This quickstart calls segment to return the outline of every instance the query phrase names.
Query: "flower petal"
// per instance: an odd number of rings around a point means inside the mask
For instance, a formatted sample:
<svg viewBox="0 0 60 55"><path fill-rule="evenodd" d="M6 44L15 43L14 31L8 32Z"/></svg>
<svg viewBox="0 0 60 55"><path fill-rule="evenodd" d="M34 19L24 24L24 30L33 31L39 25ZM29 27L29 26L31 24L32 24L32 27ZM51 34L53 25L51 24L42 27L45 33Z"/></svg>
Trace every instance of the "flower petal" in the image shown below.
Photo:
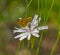
<svg viewBox="0 0 60 55"><path fill-rule="evenodd" d="M40 36L36 33L32 33L33 36L38 37Z"/></svg>
<svg viewBox="0 0 60 55"><path fill-rule="evenodd" d="M32 31L33 32L39 33L39 30L37 28Z"/></svg>
<svg viewBox="0 0 60 55"><path fill-rule="evenodd" d="M22 28L18 28L14 27L18 30L13 30L13 33L20 32L25 32L30 29L29 28L28 26L27 26Z"/></svg>
<svg viewBox="0 0 60 55"><path fill-rule="evenodd" d="M36 19L37 21L38 16L39 15L35 15L32 21L33 23Z"/></svg>
<svg viewBox="0 0 60 55"><path fill-rule="evenodd" d="M38 18L37 20L38 16L39 15L35 15L31 23L31 30L37 26L38 26Z"/></svg>
<svg viewBox="0 0 60 55"><path fill-rule="evenodd" d="M16 40L16 38L20 38L21 37L20 34L14 37Z"/></svg>
<svg viewBox="0 0 60 55"><path fill-rule="evenodd" d="M42 26L37 28L39 29L37 30L41 30L48 29L48 26Z"/></svg>
<svg viewBox="0 0 60 55"><path fill-rule="evenodd" d="M14 27L15 29L19 29L20 28Z"/></svg>
<svg viewBox="0 0 60 55"><path fill-rule="evenodd" d="M39 23L41 20L41 18L39 18Z"/></svg>
<svg viewBox="0 0 60 55"><path fill-rule="evenodd" d="M26 32L26 30L19 29L17 30L13 30L13 33L20 32Z"/></svg>
<svg viewBox="0 0 60 55"><path fill-rule="evenodd" d="M22 36L19 40L21 41L22 40L26 38L28 36Z"/></svg>
<svg viewBox="0 0 60 55"><path fill-rule="evenodd" d="M28 40L30 40L31 34L29 32L28 36Z"/></svg>
<svg viewBox="0 0 60 55"><path fill-rule="evenodd" d="M27 33L24 33L20 34L13 38L20 38L20 37L28 35Z"/></svg>

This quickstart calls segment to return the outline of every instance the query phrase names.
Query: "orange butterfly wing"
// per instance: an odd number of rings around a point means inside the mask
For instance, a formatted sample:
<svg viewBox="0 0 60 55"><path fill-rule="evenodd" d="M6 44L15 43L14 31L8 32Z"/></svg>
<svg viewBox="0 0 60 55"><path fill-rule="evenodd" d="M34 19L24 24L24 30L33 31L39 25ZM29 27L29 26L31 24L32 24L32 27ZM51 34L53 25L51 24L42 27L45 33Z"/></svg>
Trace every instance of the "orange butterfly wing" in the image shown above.
<svg viewBox="0 0 60 55"><path fill-rule="evenodd" d="M29 17L27 18L20 19L16 22L22 27L24 27L28 24L27 23L31 21L31 17Z"/></svg>

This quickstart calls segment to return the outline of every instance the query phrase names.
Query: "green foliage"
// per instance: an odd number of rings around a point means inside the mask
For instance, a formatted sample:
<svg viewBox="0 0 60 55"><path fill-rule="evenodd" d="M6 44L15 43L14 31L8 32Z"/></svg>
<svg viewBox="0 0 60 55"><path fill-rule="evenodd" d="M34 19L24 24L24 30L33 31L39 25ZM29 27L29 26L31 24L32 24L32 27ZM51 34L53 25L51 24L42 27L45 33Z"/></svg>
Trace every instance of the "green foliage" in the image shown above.
<svg viewBox="0 0 60 55"><path fill-rule="evenodd" d="M56 48L60 39L59 40L60 36L59 38L60 34L59 35L60 32L60 0L0 0L0 27L2 26L4 27L5 26L8 27L8 25L11 30L14 29L12 27L14 27L15 23L18 19L18 18L23 17L21 18L29 17L34 16L32 15L38 14L40 18L41 16L42 20L43 23L39 24L40 25L47 25L48 23L48 25L52 24L55 28L56 30L57 28L57 32L58 32L56 41L53 46L51 51L49 52L51 52L50 55L53 55ZM32 55L35 54L34 52L37 52L36 53L36 55L38 55L40 51L41 47L40 49L43 40L43 36L45 32L46 31L43 31L40 36L41 36L39 40L39 42L37 39L38 44L37 42L37 46L36 51L34 50L36 39L34 38L33 40L33 37L30 41L26 41L27 45L26 44L27 48L28 49L29 49L29 47L32 53ZM19 42L18 47L16 54L17 55L18 55L20 47L21 49L22 47L21 46L25 47L25 43L24 45L25 41L25 40L21 42ZM5 39L5 34L4 34L6 30L3 30L0 28L0 34L2 31L2 35L1 33L0 37L1 35L0 40L2 37L3 40L8 38L6 37ZM5 45L2 43L4 42L6 43L8 41L3 41L1 42L0 43L0 50L1 48L0 52L4 47ZM1 51L0 54L1 55L3 55ZM11 24L11 28L9 24L11 23ZM4 23L4 25L3 24L1 25L1 23ZM10 35L12 35L11 33ZM7 34L8 36L8 33Z"/></svg>

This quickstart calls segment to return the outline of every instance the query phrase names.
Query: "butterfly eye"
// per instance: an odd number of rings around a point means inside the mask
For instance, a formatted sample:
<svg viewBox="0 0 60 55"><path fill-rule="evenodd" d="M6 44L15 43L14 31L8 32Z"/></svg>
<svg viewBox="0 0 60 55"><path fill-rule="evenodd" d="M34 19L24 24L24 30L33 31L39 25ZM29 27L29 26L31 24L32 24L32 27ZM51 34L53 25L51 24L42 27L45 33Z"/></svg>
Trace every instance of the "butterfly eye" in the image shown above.
<svg viewBox="0 0 60 55"><path fill-rule="evenodd" d="M24 27L28 24L27 23L31 21L31 17L29 17L27 18L20 19L16 22L22 27Z"/></svg>

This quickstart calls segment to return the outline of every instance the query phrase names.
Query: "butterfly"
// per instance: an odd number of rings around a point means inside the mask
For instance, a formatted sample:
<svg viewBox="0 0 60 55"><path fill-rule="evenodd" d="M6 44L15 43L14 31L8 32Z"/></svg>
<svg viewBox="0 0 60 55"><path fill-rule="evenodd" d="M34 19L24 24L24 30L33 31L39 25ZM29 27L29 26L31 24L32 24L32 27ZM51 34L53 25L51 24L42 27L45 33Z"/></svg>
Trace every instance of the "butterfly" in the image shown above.
<svg viewBox="0 0 60 55"><path fill-rule="evenodd" d="M27 24L27 23L31 21L32 17L27 17L29 18L19 18L17 22L21 27L25 27Z"/></svg>

